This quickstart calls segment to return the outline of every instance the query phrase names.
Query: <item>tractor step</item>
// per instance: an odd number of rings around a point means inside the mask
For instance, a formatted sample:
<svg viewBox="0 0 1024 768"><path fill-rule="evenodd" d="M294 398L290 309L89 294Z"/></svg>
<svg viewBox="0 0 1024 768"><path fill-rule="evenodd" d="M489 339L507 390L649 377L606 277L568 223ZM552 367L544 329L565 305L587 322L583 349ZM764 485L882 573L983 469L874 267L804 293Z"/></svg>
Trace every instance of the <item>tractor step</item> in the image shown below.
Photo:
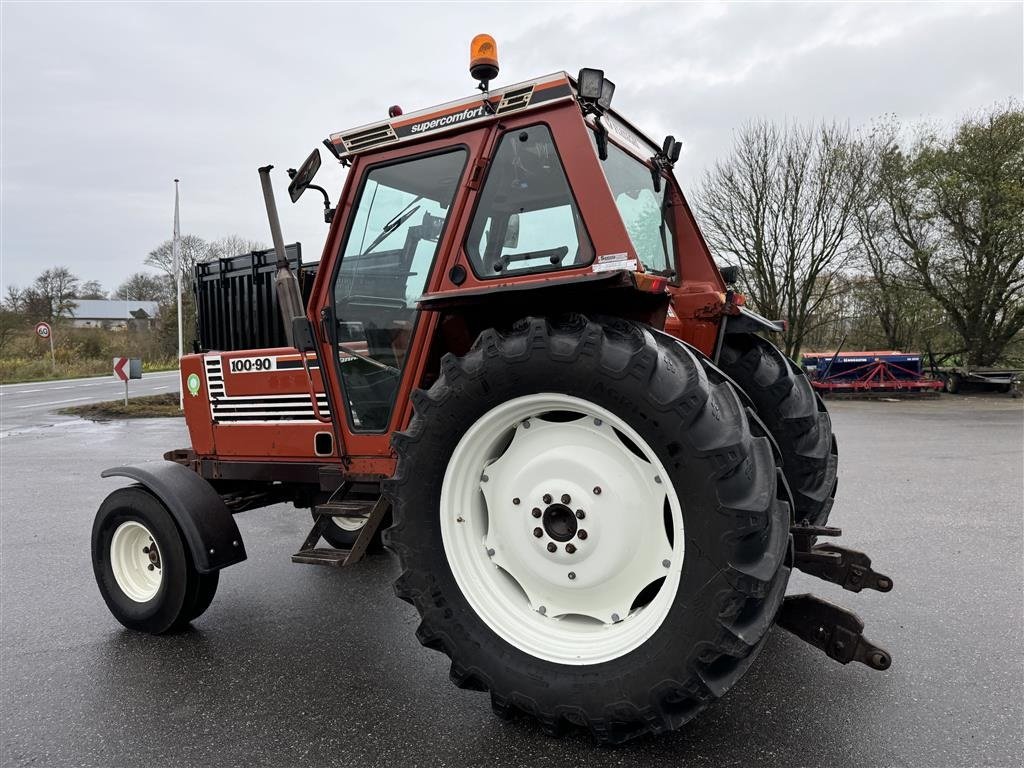
<svg viewBox="0 0 1024 768"><path fill-rule="evenodd" d="M373 502L369 503L357 501L344 502L340 501L317 506L314 510L315 521L300 550L292 556L292 563L326 565L334 567L342 567L355 564L363 558L370 543L390 507L384 497L380 497ZM322 536L325 527L332 524L333 517L367 517L366 521L351 549L320 548L316 547Z"/></svg>
<svg viewBox="0 0 1024 768"><path fill-rule="evenodd" d="M295 554L291 557L293 563L322 565L334 567L344 567L351 554L351 550L346 550L330 548L313 548L309 549L304 549Z"/></svg>
<svg viewBox="0 0 1024 768"><path fill-rule="evenodd" d="M813 595L805 594L786 597L776 618L776 623L796 636L823 651L831 658L843 664L856 661L880 671L888 669L892 662L891 655L883 649L874 645L863 636L864 623L857 615Z"/></svg>
<svg viewBox="0 0 1024 768"><path fill-rule="evenodd" d="M838 585L849 591L858 592L865 588L873 589L882 592L889 592L894 586L891 578L872 570L870 557L859 551L851 550L832 544L818 544L807 549L797 546L794 553L794 566L801 571Z"/></svg>

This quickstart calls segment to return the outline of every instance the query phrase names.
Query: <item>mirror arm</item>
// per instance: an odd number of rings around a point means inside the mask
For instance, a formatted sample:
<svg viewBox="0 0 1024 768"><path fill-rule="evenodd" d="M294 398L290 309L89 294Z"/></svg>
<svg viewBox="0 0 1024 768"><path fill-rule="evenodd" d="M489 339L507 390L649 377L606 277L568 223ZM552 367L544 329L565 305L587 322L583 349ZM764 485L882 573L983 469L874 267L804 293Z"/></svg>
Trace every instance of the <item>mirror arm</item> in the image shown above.
<svg viewBox="0 0 1024 768"><path fill-rule="evenodd" d="M601 122L601 113L595 113L595 134L599 159L602 161L606 160L608 156L608 135L607 128Z"/></svg>
<svg viewBox="0 0 1024 768"><path fill-rule="evenodd" d="M656 193L661 193L661 164L658 158L654 157L652 160L651 173L653 186Z"/></svg>
<svg viewBox="0 0 1024 768"><path fill-rule="evenodd" d="M330 199L326 190L321 186L313 184L309 184L307 188L319 191L323 195L324 201L324 217L325 223L329 224L332 222L335 209L330 204Z"/></svg>

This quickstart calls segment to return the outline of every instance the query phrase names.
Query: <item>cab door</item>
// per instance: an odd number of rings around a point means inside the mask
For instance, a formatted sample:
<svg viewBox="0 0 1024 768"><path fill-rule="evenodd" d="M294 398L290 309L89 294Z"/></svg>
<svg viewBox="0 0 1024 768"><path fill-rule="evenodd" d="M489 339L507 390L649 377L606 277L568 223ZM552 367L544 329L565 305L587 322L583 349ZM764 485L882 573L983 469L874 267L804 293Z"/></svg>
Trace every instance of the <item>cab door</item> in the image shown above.
<svg viewBox="0 0 1024 768"><path fill-rule="evenodd" d="M390 434L402 416L413 378L433 331L433 313L420 313L416 302L427 289L432 271L457 240L456 227L464 201L466 177L473 167L488 129L482 129L445 141L435 141L356 159L343 203L345 215L328 244L323 263L332 267L318 285L316 298L324 337L321 358L333 393L338 394L334 412L344 453L351 457L390 457Z"/></svg>

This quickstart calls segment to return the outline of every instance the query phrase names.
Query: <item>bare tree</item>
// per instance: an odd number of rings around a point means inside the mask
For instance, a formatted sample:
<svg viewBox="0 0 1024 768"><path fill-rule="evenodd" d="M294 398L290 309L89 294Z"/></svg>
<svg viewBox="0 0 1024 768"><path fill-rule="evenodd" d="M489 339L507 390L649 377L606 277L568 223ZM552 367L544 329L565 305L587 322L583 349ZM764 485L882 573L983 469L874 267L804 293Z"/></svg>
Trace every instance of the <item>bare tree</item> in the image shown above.
<svg viewBox="0 0 1024 768"><path fill-rule="evenodd" d="M18 286L12 284L7 286L3 304L4 308L11 312L18 313L23 312L25 304L26 291L17 287Z"/></svg>
<svg viewBox="0 0 1024 768"><path fill-rule="evenodd" d="M76 293L76 298L83 299L107 299L106 293L99 281L91 280L82 284Z"/></svg>
<svg viewBox="0 0 1024 768"><path fill-rule="evenodd" d="M238 235L230 235L218 239L209 244L209 259L238 256L252 252L265 250L269 247L264 242L244 238Z"/></svg>
<svg viewBox="0 0 1024 768"><path fill-rule="evenodd" d="M172 292L169 288L169 281L160 276L142 272L137 272L128 277L116 290L115 298L128 298L138 300L146 300L159 301L169 299Z"/></svg>
<svg viewBox="0 0 1024 768"><path fill-rule="evenodd" d="M47 319L58 319L72 314L79 285L79 278L72 273L67 267L59 266L46 270L37 277L33 285L31 299L36 299L35 306L43 308Z"/></svg>
<svg viewBox="0 0 1024 768"><path fill-rule="evenodd" d="M931 302L921 290L900 255L904 245L893 228L885 191L885 158L896 145L900 125L890 121L876 126L867 145L870 159L868 190L864 203L856 212L856 223L859 240L860 268L868 277L858 281L856 292L862 309L876 320L883 336L883 345L889 349L909 349L918 343L921 329L936 322L931 313L921 312L922 306Z"/></svg>
<svg viewBox="0 0 1024 768"><path fill-rule="evenodd" d="M837 279L853 260L856 240L855 215L866 194L868 154L847 128L833 123L809 127L795 125L777 126L764 120L745 125L736 136L732 154L705 174L698 195L698 208L709 244L717 256L740 262L753 305L766 315L788 320L783 342L788 356L797 357L808 333L813 329L817 312L845 288L845 281Z"/></svg>
<svg viewBox="0 0 1024 768"><path fill-rule="evenodd" d="M180 254L180 265L183 277L183 286L187 285L193 274L195 265L210 259L210 245L202 238L192 235L183 235L180 240L181 249ZM145 260L146 264L154 267L164 272L168 277L173 287L175 279L173 251L173 245L171 240L167 240L151 251Z"/></svg>

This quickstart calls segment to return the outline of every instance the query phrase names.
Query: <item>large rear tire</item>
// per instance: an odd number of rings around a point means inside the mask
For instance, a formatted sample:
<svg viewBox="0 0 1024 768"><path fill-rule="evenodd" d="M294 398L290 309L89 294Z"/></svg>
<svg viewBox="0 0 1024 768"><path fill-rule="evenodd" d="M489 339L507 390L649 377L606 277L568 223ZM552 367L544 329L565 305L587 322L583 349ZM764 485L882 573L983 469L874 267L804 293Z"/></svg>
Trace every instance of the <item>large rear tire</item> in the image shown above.
<svg viewBox="0 0 1024 768"><path fill-rule="evenodd" d="M552 733L571 723L588 728L598 740L611 743L678 728L736 683L756 656L783 597L787 583L790 509L770 441L723 375L678 344L660 341L638 324L618 320L600 324L575 315L557 323L530 317L505 334L485 330L466 357L444 356L438 382L413 396L415 415L409 429L393 438L399 467L384 491L392 504L394 525L385 532L385 543L398 554L403 568L395 592L420 611L419 641L451 657L450 677L458 687L489 691L497 714L528 713Z"/></svg>
<svg viewBox="0 0 1024 768"><path fill-rule="evenodd" d="M764 338L751 334L734 334L726 337L719 360L720 367L751 399L759 416L777 444L782 457L782 468L793 495L795 520L821 526L828 521L837 488L838 448L825 404L815 392L803 371L780 350Z"/></svg>

